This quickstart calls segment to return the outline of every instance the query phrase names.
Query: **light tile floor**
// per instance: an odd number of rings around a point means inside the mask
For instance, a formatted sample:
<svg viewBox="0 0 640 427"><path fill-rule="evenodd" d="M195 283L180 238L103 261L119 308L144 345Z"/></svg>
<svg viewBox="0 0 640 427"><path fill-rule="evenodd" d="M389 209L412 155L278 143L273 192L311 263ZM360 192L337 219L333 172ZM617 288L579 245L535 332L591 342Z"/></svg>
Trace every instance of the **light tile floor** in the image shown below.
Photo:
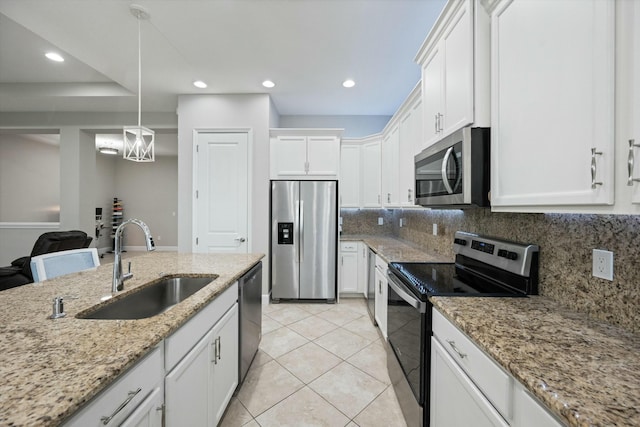
<svg viewBox="0 0 640 427"><path fill-rule="evenodd" d="M406 427L404 420L387 373L384 343L369 318L364 299L343 299L337 304L283 303L263 306L263 335L260 348L241 388L232 400L220 426L291 426Z"/></svg>

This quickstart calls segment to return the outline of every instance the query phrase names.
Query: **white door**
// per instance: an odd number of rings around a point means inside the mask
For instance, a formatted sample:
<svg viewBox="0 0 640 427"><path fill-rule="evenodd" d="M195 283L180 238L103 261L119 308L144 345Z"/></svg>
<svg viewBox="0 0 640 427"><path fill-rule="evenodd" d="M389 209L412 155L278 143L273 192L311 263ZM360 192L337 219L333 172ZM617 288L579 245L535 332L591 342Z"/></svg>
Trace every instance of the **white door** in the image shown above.
<svg viewBox="0 0 640 427"><path fill-rule="evenodd" d="M207 253L219 252L234 253L248 253L248 135L244 133L200 133L197 138L196 165L196 195L194 211L196 215L194 229L195 235L194 252Z"/></svg>

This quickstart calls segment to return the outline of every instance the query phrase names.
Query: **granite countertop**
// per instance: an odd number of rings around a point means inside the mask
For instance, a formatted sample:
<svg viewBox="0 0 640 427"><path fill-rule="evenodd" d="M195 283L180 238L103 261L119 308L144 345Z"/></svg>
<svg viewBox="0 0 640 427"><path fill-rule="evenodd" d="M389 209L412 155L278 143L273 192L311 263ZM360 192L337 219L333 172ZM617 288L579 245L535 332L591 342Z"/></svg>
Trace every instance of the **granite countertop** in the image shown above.
<svg viewBox="0 0 640 427"><path fill-rule="evenodd" d="M546 297L534 296L527 298L473 298L431 297L433 304L439 310L535 395L555 414L570 426L640 426L640 336L602 322L591 320L584 315L568 310Z"/></svg>
<svg viewBox="0 0 640 427"><path fill-rule="evenodd" d="M94 270L73 274L0 292L0 341L2 348L0 355L0 425L18 426L23 425L53 426L61 423L164 339L176 330L205 305L225 290L262 258L263 254L186 254L159 252L130 258L134 277L125 283L125 290L116 298L163 275L175 274L192 275L215 274L220 275L212 283L164 313L150 318L137 320L88 320L74 318L78 313L101 303L101 297L111 295L112 264L104 264ZM52 311L52 299L63 295L66 317L54 320L48 318Z"/></svg>
<svg viewBox="0 0 640 427"><path fill-rule="evenodd" d="M392 262L455 262L452 258L428 251L410 243L396 238L370 235L340 235L340 241L362 241L369 246L372 250L383 258L387 263Z"/></svg>

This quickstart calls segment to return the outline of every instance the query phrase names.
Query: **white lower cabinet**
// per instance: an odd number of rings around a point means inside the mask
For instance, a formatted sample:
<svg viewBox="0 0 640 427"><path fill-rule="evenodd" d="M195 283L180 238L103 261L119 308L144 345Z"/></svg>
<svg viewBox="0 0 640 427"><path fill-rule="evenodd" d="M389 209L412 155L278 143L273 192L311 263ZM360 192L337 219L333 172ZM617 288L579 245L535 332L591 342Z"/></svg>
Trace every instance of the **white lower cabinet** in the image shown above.
<svg viewBox="0 0 640 427"><path fill-rule="evenodd" d="M559 427L563 425L514 378L485 353L469 338L437 310L433 308L433 335L431 345L431 384L430 419L432 427L472 426L555 427Z"/></svg>
<svg viewBox="0 0 640 427"><path fill-rule="evenodd" d="M130 369L71 418L63 425L77 427L97 427L126 425L133 426L140 425L161 426L153 421L158 419L156 413L148 420L148 424L144 424L144 416L135 411L141 404L150 404L150 400L145 398L152 396L157 390L161 391L163 378L162 355L162 347L155 349ZM160 409L162 406L162 392L160 396L156 396Z"/></svg>
<svg viewBox="0 0 640 427"><path fill-rule="evenodd" d="M167 426L198 425L215 425L219 422L230 399L238 383L238 308L236 302L215 325L176 366L166 377L165 382L166 422Z"/></svg>
<svg viewBox="0 0 640 427"><path fill-rule="evenodd" d="M163 389L160 385L153 390L152 392L120 426L121 427L163 427L164 395Z"/></svg>
<svg viewBox="0 0 640 427"><path fill-rule="evenodd" d="M97 396L65 423L66 427L89 427L120 426L131 427L214 426L219 422L238 384L239 330L238 303L238 286L236 282L217 297L130 369Z"/></svg>
<svg viewBox="0 0 640 427"><path fill-rule="evenodd" d="M387 301L388 293L387 270L387 264L380 256L376 256L375 281L375 320L385 340L387 339Z"/></svg>
<svg viewBox="0 0 640 427"><path fill-rule="evenodd" d="M468 426L482 427L509 426L486 398L442 346L436 338L432 338L431 359L431 399L430 426L435 427Z"/></svg>
<svg viewBox="0 0 640 427"><path fill-rule="evenodd" d="M340 243L340 262L339 289L341 294L362 294L364 290L363 283L360 277L361 268L360 263L360 254L359 247L363 244L359 242L349 241Z"/></svg>

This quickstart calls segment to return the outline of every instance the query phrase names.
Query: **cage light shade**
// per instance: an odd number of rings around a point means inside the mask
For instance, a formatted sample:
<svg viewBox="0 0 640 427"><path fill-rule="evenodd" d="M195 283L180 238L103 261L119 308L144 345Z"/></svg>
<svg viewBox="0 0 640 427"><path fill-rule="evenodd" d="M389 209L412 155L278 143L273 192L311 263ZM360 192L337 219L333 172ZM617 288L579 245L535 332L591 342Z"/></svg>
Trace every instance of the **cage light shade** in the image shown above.
<svg viewBox="0 0 640 427"><path fill-rule="evenodd" d="M154 145L155 135L154 131L142 126L125 126L123 130L124 144L123 157L124 159L138 162L154 162L155 158L154 153Z"/></svg>

